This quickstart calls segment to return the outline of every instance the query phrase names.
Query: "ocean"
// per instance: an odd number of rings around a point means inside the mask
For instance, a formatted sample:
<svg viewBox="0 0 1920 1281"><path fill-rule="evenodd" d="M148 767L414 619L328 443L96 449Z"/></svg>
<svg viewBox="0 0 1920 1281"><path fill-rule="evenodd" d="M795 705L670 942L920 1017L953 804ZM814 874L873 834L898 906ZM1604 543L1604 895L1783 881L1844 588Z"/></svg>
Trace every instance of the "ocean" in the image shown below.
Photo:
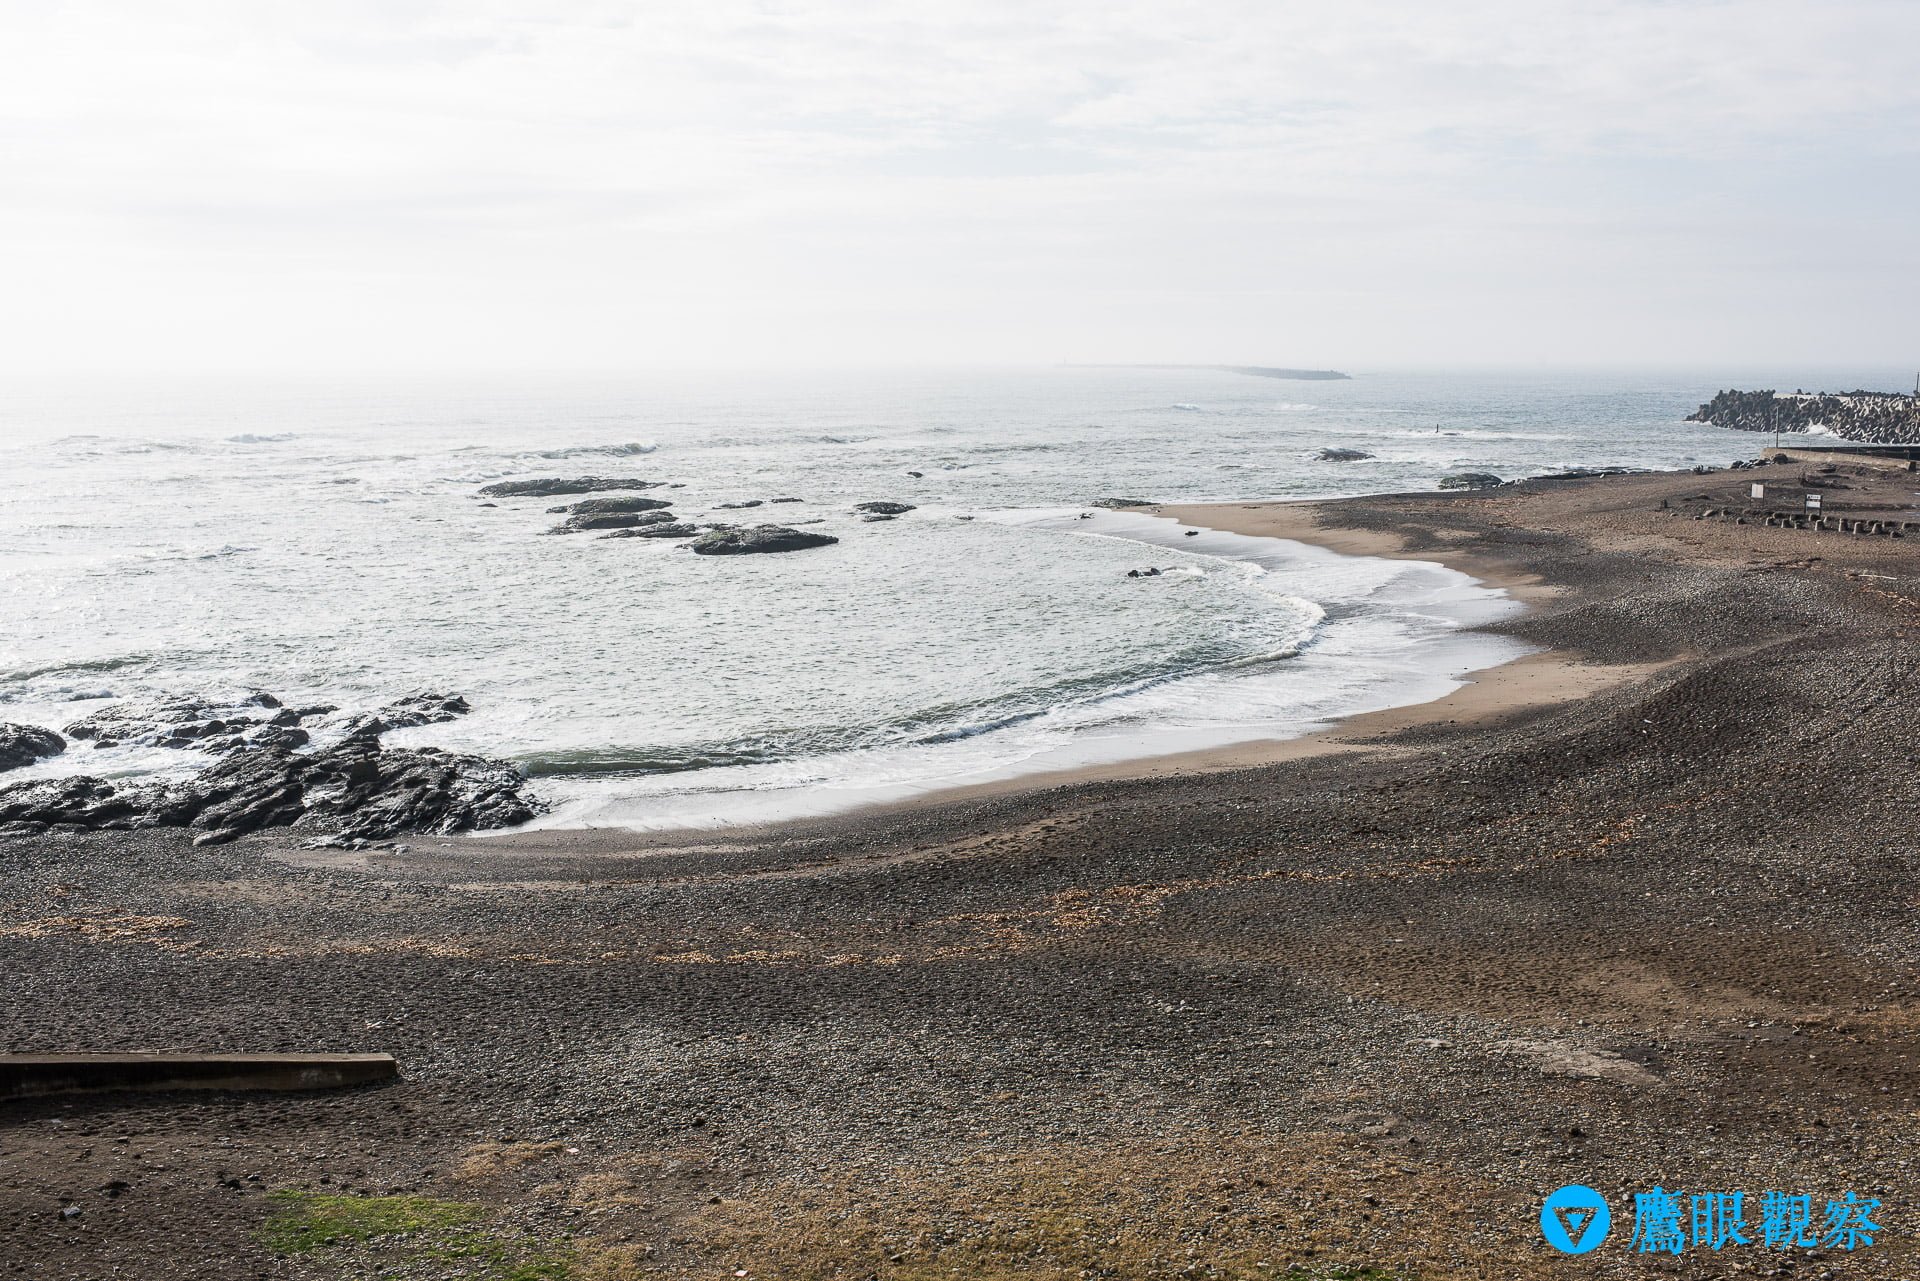
<svg viewBox="0 0 1920 1281"><path fill-rule="evenodd" d="M1103 496L1185 501L1313 497L1434 487L1445 473L1470 469L1515 478L1578 466L1679 467L1750 456L1757 439L1680 420L1721 386L1879 385L1896 371L1368 372L1347 381L1284 381L1205 369L1066 368L442 380L13 380L0 389L0 719L60 727L113 699L268 690L289 701L363 710L417 690L460 692L472 715L388 738L516 759L553 807L545 824L663 827L796 817L996 778L1303 733L1358 711L1434 698L1519 648L1467 629L1513 610L1505 595L1437 565L1339 556L1295 543L1184 531L1167 520L1093 507ZM838 536L836 546L766 557L697 557L670 540L548 535L560 498L484 501L477 490L498 479L575 475L646 477L684 520L797 523ZM5 776L181 774L207 763L191 751L74 744L66 754ZM864 522L851 507L878 499L915 505L896 521ZM1324 447L1369 451L1363 462L1319 462ZM741 510L720 505L776 498L803 501Z"/></svg>

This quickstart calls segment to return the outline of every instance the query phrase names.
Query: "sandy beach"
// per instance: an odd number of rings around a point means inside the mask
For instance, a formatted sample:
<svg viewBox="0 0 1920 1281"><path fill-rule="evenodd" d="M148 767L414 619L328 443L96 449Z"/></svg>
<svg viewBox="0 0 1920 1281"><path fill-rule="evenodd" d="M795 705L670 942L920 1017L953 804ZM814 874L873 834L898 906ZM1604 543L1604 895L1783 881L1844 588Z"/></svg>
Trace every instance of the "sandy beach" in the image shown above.
<svg viewBox="0 0 1920 1281"><path fill-rule="evenodd" d="M1916 1133L1913 724L1920 537L1778 528L1744 512L1751 471L1532 481L1481 492L1161 509L1184 522L1366 554L1436 560L1517 593L1529 610L1492 628L1538 649L1435 702L1361 716L1301 739L957 792L833 819L706 833L549 832L360 852L300 850L285 832L196 850L179 831L0 839L0 1005L7 1049L386 1051L401 1061L397 1084L331 1093L122 1095L0 1102L0 1277L995 1278L1174 1277L1441 1278L1915 1274ZM1603 1190L1619 1217L1650 1188L1874 1196L1884 1236L1850 1256L1813 1246L1639 1255L1622 1238L1580 1265L1548 1249L1536 1221L1543 1193L1570 1181ZM1858 520L1912 516L1906 473L1843 472L1827 509ZM335 1197L368 1198L413 1231L361 1234Z"/></svg>

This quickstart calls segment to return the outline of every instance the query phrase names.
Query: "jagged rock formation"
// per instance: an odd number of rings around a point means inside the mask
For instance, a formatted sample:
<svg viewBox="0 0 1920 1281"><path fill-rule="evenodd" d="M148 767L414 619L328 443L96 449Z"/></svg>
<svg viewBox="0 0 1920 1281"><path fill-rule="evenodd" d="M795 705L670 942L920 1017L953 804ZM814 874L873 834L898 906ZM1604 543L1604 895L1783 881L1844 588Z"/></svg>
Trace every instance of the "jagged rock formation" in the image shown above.
<svg viewBox="0 0 1920 1281"><path fill-rule="evenodd" d="M1920 399L1909 395L1858 390L1846 393L1778 393L1772 390L1749 391L1723 390L1686 419L1732 429L1761 432L1803 433L1820 426L1840 439L1879 444L1920 444Z"/></svg>
<svg viewBox="0 0 1920 1281"><path fill-rule="evenodd" d="M47 832L175 827L198 828L195 844L218 844L264 828L289 826L312 832L316 844L357 845L407 832L439 834L513 826L535 817L541 804L524 793L525 773L509 762L424 748L388 749L377 737L386 730L449 720L470 710L459 695L419 694L349 721L344 739L319 751L294 752L306 739L239 743L220 761L184 782L120 783L85 775L0 786L0 835L35 835ZM89 729L109 725L137 740L176 746L204 746L205 738L179 738L165 722L156 726L150 718L153 707L96 712ZM174 710L201 706L187 699L159 706Z"/></svg>
<svg viewBox="0 0 1920 1281"><path fill-rule="evenodd" d="M1497 487L1505 483L1500 477L1492 473L1476 472L1461 472L1445 476L1440 480L1439 487L1444 490L1480 489Z"/></svg>
<svg viewBox="0 0 1920 1281"><path fill-rule="evenodd" d="M288 709L272 694L257 693L237 703L218 703L195 698L172 698L151 702L116 702L65 727L68 737L103 747L130 744L196 750L217 755L262 746L295 747L309 742L309 733L300 726L304 720L335 711L330 705Z"/></svg>
<svg viewBox="0 0 1920 1281"><path fill-rule="evenodd" d="M61 736L41 727L14 723L0 723L0 771L27 766L44 757L55 755L65 751L66 743Z"/></svg>

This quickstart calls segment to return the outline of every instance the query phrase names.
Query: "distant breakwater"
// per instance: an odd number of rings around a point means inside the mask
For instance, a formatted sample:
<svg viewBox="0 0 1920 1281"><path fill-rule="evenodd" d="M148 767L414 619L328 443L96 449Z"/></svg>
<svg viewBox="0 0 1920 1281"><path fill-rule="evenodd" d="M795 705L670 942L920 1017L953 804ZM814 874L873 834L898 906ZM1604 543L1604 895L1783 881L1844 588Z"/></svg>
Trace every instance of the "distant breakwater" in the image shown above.
<svg viewBox="0 0 1920 1281"><path fill-rule="evenodd" d="M1856 391L1841 393L1819 393L1723 390L1686 420L1746 431L1800 433L1822 429L1841 439L1875 444L1920 444L1920 397L1899 393Z"/></svg>

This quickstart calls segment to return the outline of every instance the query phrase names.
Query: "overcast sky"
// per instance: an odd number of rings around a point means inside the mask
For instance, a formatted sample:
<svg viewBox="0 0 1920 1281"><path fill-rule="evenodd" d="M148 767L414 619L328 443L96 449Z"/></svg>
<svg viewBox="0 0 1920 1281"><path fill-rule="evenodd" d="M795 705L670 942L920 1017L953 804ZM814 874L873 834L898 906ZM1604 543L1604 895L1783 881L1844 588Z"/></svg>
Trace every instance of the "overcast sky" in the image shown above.
<svg viewBox="0 0 1920 1281"><path fill-rule="evenodd" d="M1281 0L924 0L881 5L839 0L213 2L4 0L0 5L0 366L18 369L401 370L1088 361L1256 362L1342 366L1631 362L1914 362L1920 356L1920 6L1912 0L1316 3Z"/></svg>

